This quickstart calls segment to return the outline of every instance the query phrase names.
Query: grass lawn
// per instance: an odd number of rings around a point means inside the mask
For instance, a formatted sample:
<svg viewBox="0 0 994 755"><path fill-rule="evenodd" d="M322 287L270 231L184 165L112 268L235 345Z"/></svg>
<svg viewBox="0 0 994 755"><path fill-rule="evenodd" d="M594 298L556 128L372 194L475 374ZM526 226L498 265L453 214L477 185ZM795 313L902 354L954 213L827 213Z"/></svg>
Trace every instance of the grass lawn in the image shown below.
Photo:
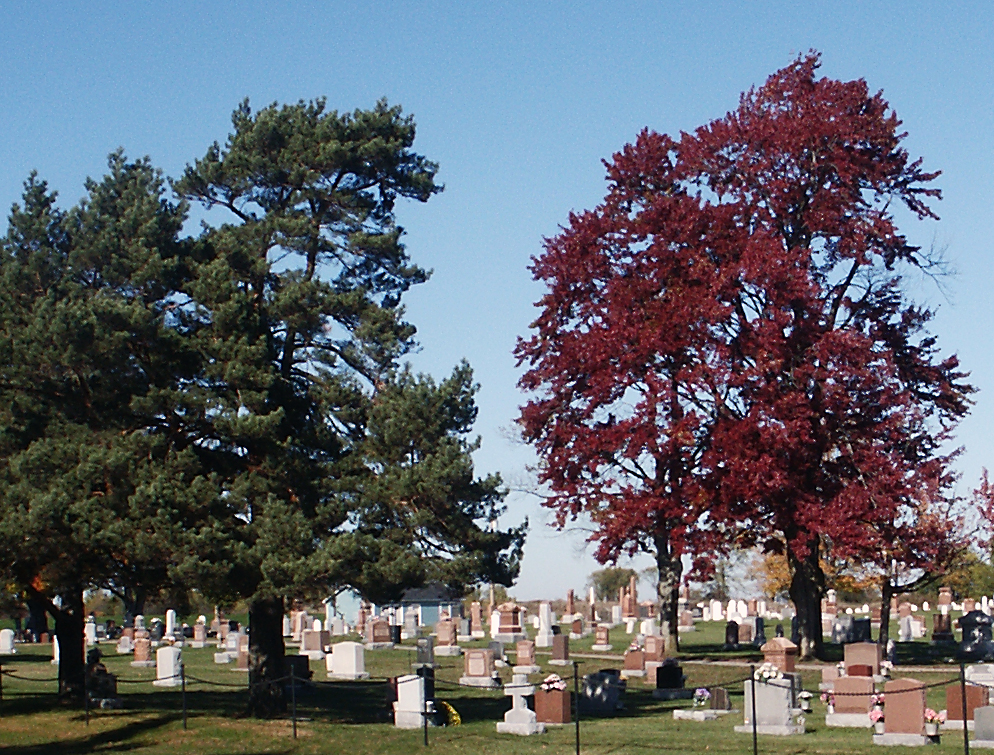
<svg viewBox="0 0 994 755"><path fill-rule="evenodd" d="M298 693L298 739L293 739L289 720L258 721L239 717L246 701L246 674L212 663L213 647L182 650L188 676L237 686L219 687L190 682L187 693L188 731L182 728L180 691L124 682L154 679L154 669L132 669L129 656L117 656L112 644L104 644L105 663L119 678L123 710L92 712L88 726L81 710L65 709L55 701L55 682L30 682L5 675L0 713L0 751L9 755L125 752L146 755L173 753L350 753L404 753L423 750L422 731L397 731L390 722L385 682L335 682ZM690 702L658 702L643 682L630 679L625 711L613 719L586 719L580 723L583 753L707 752L751 753L751 736L733 733L732 727L743 720L740 712L706 723L674 721L669 712ZM452 704L464 720L461 726L429 729L430 750L437 753L573 753L574 727L552 728L547 734L524 738L496 733L495 726L511 703L500 693L454 686L462 671L462 658L438 658L436 697ZM759 661L758 652L722 653L723 623L714 622L683 636L684 669L691 687L724 684L748 675L748 667L726 663ZM823 705L815 699L814 713L807 717L808 734L792 738L760 737L760 753L876 753L869 731L826 729ZM937 652L924 641L900 646L899 661L930 666L928 671L909 674L928 684L956 677L959 666L944 663L947 653ZM48 646L19 646L17 656L1 658L4 670L35 680L56 675ZM413 660L413 643L401 649L366 651L367 669L375 679L407 673ZM613 658L581 658L580 673L621 665L628 639L622 628L612 630ZM960 732L945 732L940 746L928 752L959 752L964 748ZM928 704L937 710L946 707L943 687L928 691ZM819 670L803 670L805 689L818 690ZM570 643L574 655L589 653L592 637ZM729 686L733 707L742 707L742 683ZM325 681L324 663L311 662L314 681ZM563 669L543 664L549 657L538 655L544 673L564 673ZM509 680L509 668L501 672Z"/></svg>

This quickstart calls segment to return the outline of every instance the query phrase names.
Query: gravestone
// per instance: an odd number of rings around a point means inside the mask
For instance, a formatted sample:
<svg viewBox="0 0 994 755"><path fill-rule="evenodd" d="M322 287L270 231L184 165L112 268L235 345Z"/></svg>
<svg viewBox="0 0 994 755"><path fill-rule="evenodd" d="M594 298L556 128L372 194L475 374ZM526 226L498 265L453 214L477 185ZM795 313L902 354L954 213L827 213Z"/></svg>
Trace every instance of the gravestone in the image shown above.
<svg viewBox="0 0 994 755"><path fill-rule="evenodd" d="M752 644L753 640L753 625L744 619L743 622L738 626L737 637L737 644L744 645Z"/></svg>
<svg viewBox="0 0 994 755"><path fill-rule="evenodd" d="M731 711L731 703L728 691L724 688L719 687L711 689L711 697L710 706L712 710L721 711Z"/></svg>
<svg viewBox="0 0 994 755"><path fill-rule="evenodd" d="M585 675L582 684L578 705L581 715L612 716L624 708L623 696L626 688L626 683L614 669Z"/></svg>
<svg viewBox="0 0 994 755"><path fill-rule="evenodd" d="M395 727L402 729L421 729L426 723L433 726L434 703L426 696L426 682L423 677L414 674L398 677L396 681L397 693L397 700L393 703Z"/></svg>
<svg viewBox="0 0 994 755"><path fill-rule="evenodd" d="M158 649L156 653L156 679L153 686L168 687L182 686L181 671L181 650L173 646L165 646Z"/></svg>
<svg viewBox="0 0 994 755"><path fill-rule="evenodd" d="M884 689L886 699L884 725L884 735L874 735L874 742L884 744L902 744L915 745L927 742L924 736L925 688L923 683L911 678L903 678L886 682Z"/></svg>
<svg viewBox="0 0 994 755"><path fill-rule="evenodd" d="M482 616L482 607L479 601L475 601L470 605L471 613L471 636L475 639L480 639L485 637L485 631L483 627Z"/></svg>
<svg viewBox="0 0 994 755"><path fill-rule="evenodd" d="M513 669L513 673L518 675L525 674L539 673L542 669L536 664L535 643L530 640L522 640L517 642L516 647L516 654L515 665Z"/></svg>
<svg viewBox="0 0 994 755"><path fill-rule="evenodd" d="M551 607L548 602L541 602L539 608L539 629L535 639L536 647L543 648L551 647L553 642L553 632L552 628L553 622Z"/></svg>
<svg viewBox="0 0 994 755"><path fill-rule="evenodd" d="M331 679L352 680L368 678L369 674L365 671L364 660L364 646L360 643L347 641L333 645L330 654L326 656L326 669L327 677Z"/></svg>
<svg viewBox="0 0 994 755"><path fill-rule="evenodd" d="M841 614L835 617L831 625L831 642L838 644L845 644L853 641L853 619L851 615Z"/></svg>
<svg viewBox="0 0 994 755"><path fill-rule="evenodd" d="M595 632L595 642L592 647L593 652L606 652L612 650L612 645L610 644L609 627L606 625L598 625Z"/></svg>
<svg viewBox="0 0 994 755"><path fill-rule="evenodd" d="M143 629L135 629L135 636L133 658L131 665L136 668L147 667L156 667L156 661L152 659L151 650L151 641L148 635L148 631Z"/></svg>
<svg viewBox="0 0 994 755"><path fill-rule="evenodd" d="M671 658L665 661L655 669L655 688L653 692L653 698L663 700L690 699L693 695L693 690L685 689L685 677L679 664L675 659Z"/></svg>
<svg viewBox="0 0 994 755"><path fill-rule="evenodd" d="M933 622L932 643L944 643L955 642L952 630L952 617L947 613L933 614Z"/></svg>
<svg viewBox="0 0 994 755"><path fill-rule="evenodd" d="M851 641L855 643L868 643L871 639L871 622L869 618L854 618L852 622L852 636Z"/></svg>
<svg viewBox="0 0 994 755"><path fill-rule="evenodd" d="M436 626L436 631L437 645L434 652L441 657L450 657L462 655L462 650L457 643L457 625L455 619L442 619Z"/></svg>
<svg viewBox="0 0 994 755"><path fill-rule="evenodd" d="M167 609L165 616L165 621L164 636L168 637L172 637L176 629L176 623L177 615L175 609Z"/></svg>
<svg viewBox="0 0 994 755"><path fill-rule="evenodd" d="M728 621L726 624L724 649L736 649L738 642L738 629L739 631L738 623L734 621Z"/></svg>
<svg viewBox="0 0 994 755"><path fill-rule="evenodd" d="M882 648L878 643L865 642L860 643L852 643L845 646L844 651L844 666L848 669L853 666L858 665L868 665L871 669L869 676L875 676L880 674L880 666L882 659Z"/></svg>
<svg viewBox="0 0 994 755"><path fill-rule="evenodd" d="M961 617L957 622L962 631L962 639L958 654L961 659L975 661L994 660L994 641L992 641L992 625L994 619L981 611L974 611Z"/></svg>
<svg viewBox="0 0 994 755"><path fill-rule="evenodd" d="M625 652L624 659L624 667L621 673L623 678L637 677L640 678L645 675L645 660L643 651L640 649L630 649Z"/></svg>
<svg viewBox="0 0 994 755"><path fill-rule="evenodd" d="M584 635L582 618L576 618L571 622L570 633L571 639L581 639Z"/></svg>
<svg viewBox="0 0 994 755"><path fill-rule="evenodd" d="M946 687L946 704L947 720L942 728L961 730L964 717L962 689L959 682L955 682ZM987 687L970 684L965 684L966 700L966 719L968 723L968 728L975 728L971 725L975 720L975 709L989 705L989 691Z"/></svg>
<svg viewBox="0 0 994 755"><path fill-rule="evenodd" d="M522 629L521 620L521 610L519 606L512 602L507 602L499 606L498 610L499 618L498 617L499 625L498 633L492 638L505 642L515 642L520 639L527 638Z"/></svg>
<svg viewBox="0 0 994 755"><path fill-rule="evenodd" d="M198 621L193 628L193 639L191 645L194 648L203 648L206 643L207 633L207 628L205 623Z"/></svg>
<svg viewBox="0 0 994 755"><path fill-rule="evenodd" d="M795 671L796 660L798 652L797 645L783 638L774 638L760 648L764 655L764 662L773 664L782 672L787 673L791 673Z"/></svg>
<svg viewBox="0 0 994 755"><path fill-rule="evenodd" d="M416 660L414 666L415 669L426 667L435 667L435 656L434 637L422 637L417 640L416 647Z"/></svg>
<svg viewBox="0 0 994 755"><path fill-rule="evenodd" d="M304 629L301 633L301 641L299 654L307 656L310 660L321 661L325 659L325 655L324 647L330 644L330 633L322 630Z"/></svg>
<svg viewBox="0 0 994 755"><path fill-rule="evenodd" d="M616 626L622 623L623 619L623 613L622 608L619 604L611 607L611 622L612 626Z"/></svg>
<svg viewBox="0 0 994 755"><path fill-rule="evenodd" d="M464 686L488 688L495 688L499 685L494 680L495 667L493 650L474 648L466 651L464 658L464 675L460 678L459 683Z"/></svg>
<svg viewBox="0 0 994 755"><path fill-rule="evenodd" d="M665 656L665 638L658 636L647 636L645 640L644 650L645 654L645 660L656 662L664 660Z"/></svg>
<svg viewBox="0 0 994 755"><path fill-rule="evenodd" d="M123 635L118 641L116 648L118 654L129 654L134 651L134 647L132 639L125 635Z"/></svg>
<svg viewBox="0 0 994 755"><path fill-rule="evenodd" d="M15 633L12 629L7 628L0 630L0 655L11 655L17 653L14 644Z"/></svg>
<svg viewBox="0 0 994 755"><path fill-rule="evenodd" d="M753 640L753 646L760 647L767 642L767 637L766 637L764 620L762 616L757 616L755 619L755 632Z"/></svg>
<svg viewBox="0 0 994 755"><path fill-rule="evenodd" d="M552 657L549 664L564 666L570 664L569 655L569 637L561 634L553 635L552 650Z"/></svg>
<svg viewBox="0 0 994 755"><path fill-rule="evenodd" d="M365 628L366 645L367 649L393 648L394 644L392 640L389 622L379 616L366 621Z"/></svg>
<svg viewBox="0 0 994 755"><path fill-rule="evenodd" d="M798 711L794 706L795 692L792 678L782 678L765 682L747 680L744 684L744 724L733 728L738 733L753 733L752 713L754 692L755 698L756 732L760 734L784 736L802 734L806 731L803 718L798 716Z"/></svg>
<svg viewBox="0 0 994 755"><path fill-rule="evenodd" d="M836 679L833 684L834 700L834 713L826 713L826 726L833 727L869 728L874 724L870 719L868 713L871 707L871 698L874 693L874 683L872 677L854 677L844 676Z"/></svg>
<svg viewBox="0 0 994 755"><path fill-rule="evenodd" d="M512 708L505 714L503 722L498 722L496 728L498 733L509 733L523 736L544 733L546 725L538 722L535 712L529 709L525 698L534 695L535 687L527 683L527 676L523 674L515 674L510 684L505 685L504 694L512 697Z"/></svg>
<svg viewBox="0 0 994 755"><path fill-rule="evenodd" d="M974 710L974 731L975 737L970 743L970 747L985 748L989 748L994 749L994 706L984 706Z"/></svg>
<svg viewBox="0 0 994 755"><path fill-rule="evenodd" d="M912 618L909 616L901 616L899 619L899 633L898 642L911 642L913 639L913 635Z"/></svg>

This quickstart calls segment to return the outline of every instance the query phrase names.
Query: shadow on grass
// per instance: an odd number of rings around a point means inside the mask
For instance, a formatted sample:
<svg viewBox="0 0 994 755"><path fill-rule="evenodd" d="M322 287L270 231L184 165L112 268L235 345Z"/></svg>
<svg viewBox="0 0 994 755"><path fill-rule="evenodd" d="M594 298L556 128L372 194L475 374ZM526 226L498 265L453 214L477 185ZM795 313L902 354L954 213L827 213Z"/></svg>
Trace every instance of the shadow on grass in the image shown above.
<svg viewBox="0 0 994 755"><path fill-rule="evenodd" d="M144 745L138 742L131 742L134 738L162 727L177 719L176 714L168 714L131 722L116 728L89 736L32 745L15 745L2 748L3 755L47 755L56 750L62 755L80 755L97 751L105 751L112 748L114 752L124 752L138 749Z"/></svg>

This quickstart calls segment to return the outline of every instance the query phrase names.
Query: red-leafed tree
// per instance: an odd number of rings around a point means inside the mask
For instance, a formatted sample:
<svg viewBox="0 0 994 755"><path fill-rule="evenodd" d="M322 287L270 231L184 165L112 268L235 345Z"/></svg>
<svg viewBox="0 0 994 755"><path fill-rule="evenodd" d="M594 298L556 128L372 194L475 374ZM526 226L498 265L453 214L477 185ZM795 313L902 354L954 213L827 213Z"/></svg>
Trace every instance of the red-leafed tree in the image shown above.
<svg viewBox="0 0 994 755"><path fill-rule="evenodd" d="M541 478L561 519L586 513L595 521L600 558L613 558L624 548L656 549L664 620L676 618L671 576L691 538L704 538L712 547L725 538L785 553L791 570L791 597L798 611L803 655L820 652L820 598L825 583L818 556L830 549L845 558L878 546L926 487L948 474L937 449L967 407L968 392L954 358L938 361L934 340L923 330L931 314L909 303L902 286L902 269L927 267L932 262L897 230L890 205L901 202L918 218L935 218L926 201L940 194L928 185L933 178L901 148L900 123L880 94L870 95L864 81L843 82L815 78L819 57L811 53L771 76L764 86L744 95L737 110L677 140L645 131L609 164L610 191L600 208L577 216L534 263L533 271L548 287L532 339L518 343L517 357L529 366L521 385L536 395L522 410L523 429L542 457Z"/></svg>

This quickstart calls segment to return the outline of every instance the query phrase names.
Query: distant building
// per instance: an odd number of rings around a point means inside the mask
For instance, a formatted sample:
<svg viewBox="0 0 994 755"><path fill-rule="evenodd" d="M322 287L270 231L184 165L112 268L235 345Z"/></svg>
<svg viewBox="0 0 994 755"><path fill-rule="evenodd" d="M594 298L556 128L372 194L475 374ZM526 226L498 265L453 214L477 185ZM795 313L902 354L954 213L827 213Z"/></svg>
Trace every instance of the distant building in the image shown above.
<svg viewBox="0 0 994 755"><path fill-rule="evenodd" d="M405 616L410 610L416 612L419 626L432 626L437 623L443 610L448 611L449 616L455 618L462 617L462 604L463 594L459 591L436 582L419 588L411 588L405 591L399 601L390 603L380 606L381 609L402 609Z"/></svg>

